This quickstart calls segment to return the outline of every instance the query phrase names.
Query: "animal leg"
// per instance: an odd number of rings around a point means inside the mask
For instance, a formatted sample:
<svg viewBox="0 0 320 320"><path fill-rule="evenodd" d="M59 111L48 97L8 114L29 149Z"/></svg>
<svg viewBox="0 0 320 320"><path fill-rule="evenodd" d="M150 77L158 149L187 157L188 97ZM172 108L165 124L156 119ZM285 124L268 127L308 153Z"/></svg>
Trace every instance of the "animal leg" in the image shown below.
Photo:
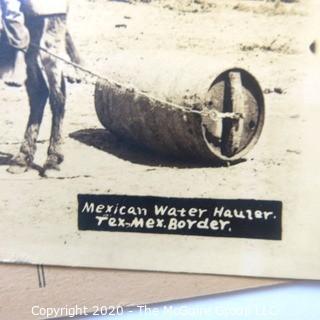
<svg viewBox="0 0 320 320"><path fill-rule="evenodd" d="M26 87L28 95L30 108L30 112L24 136L24 139L21 145L20 150L16 157L12 161L12 163L8 170L11 173L19 173L27 171L33 161L36 148L36 143L39 132L39 129L42 121L44 109L49 95L45 80L38 65L34 64L28 64L27 71L27 76Z"/></svg>
<svg viewBox="0 0 320 320"><path fill-rule="evenodd" d="M62 134L62 129L65 110L66 93L65 86L65 82L63 77L61 73L60 79L56 79L56 83L53 89L51 83L51 91L49 95L49 99L52 113L52 123L51 130L50 141L48 149L48 156L46 162L44 166L44 172L48 170L48 169L59 170L59 165L63 162L64 158L62 151L62 145L63 141Z"/></svg>
<svg viewBox="0 0 320 320"><path fill-rule="evenodd" d="M41 61L43 65L49 91L49 100L52 113L52 122L50 140L48 151L48 156L43 168L43 175L49 169L59 170L59 165L63 162L64 158L61 148L63 140L62 137L62 126L65 112L66 94L66 88L62 70L61 62L47 52L42 51L40 54ZM56 55L62 55L65 50L66 24L66 19L64 15L46 18L46 22L45 31L42 38L42 46L46 46L47 50Z"/></svg>

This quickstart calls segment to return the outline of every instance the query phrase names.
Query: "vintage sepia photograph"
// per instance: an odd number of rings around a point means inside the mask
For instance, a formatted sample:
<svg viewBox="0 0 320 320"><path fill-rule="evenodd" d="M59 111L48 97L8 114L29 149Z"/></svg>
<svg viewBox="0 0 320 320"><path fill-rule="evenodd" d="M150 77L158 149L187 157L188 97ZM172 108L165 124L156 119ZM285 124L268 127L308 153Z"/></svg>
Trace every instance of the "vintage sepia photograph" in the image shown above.
<svg viewBox="0 0 320 320"><path fill-rule="evenodd" d="M0 214L0 262L123 269L287 278L320 279L319 190L318 161L320 58L318 50L320 42L319 2L311 0L144 0L1 0L0 47Z"/></svg>

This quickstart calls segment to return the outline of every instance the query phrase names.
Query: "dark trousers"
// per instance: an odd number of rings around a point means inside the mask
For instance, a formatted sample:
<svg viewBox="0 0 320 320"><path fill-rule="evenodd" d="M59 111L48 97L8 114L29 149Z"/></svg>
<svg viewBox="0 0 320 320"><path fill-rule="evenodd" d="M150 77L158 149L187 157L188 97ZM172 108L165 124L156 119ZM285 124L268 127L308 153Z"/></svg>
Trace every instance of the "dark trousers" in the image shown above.
<svg viewBox="0 0 320 320"><path fill-rule="evenodd" d="M25 20L23 12L21 10L21 4L19 0L0 0L2 15L2 25L4 33L5 38L9 45L14 48L26 51L29 45L30 38L28 30L25 25Z"/></svg>

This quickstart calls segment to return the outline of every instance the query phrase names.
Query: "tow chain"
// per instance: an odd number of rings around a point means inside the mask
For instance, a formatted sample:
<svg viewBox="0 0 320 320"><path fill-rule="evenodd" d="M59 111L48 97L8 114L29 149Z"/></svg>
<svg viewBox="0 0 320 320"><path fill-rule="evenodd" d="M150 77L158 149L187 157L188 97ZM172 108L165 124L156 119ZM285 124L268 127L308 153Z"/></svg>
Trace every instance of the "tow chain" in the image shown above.
<svg viewBox="0 0 320 320"><path fill-rule="evenodd" d="M228 112L223 113L218 111L215 109L205 109L201 110L193 109L189 107L184 107L180 105L167 101L157 98L138 89L133 86L124 84L117 81L113 79L102 76L80 65L66 59L40 46L30 42L30 45L44 52L67 65L72 66L76 71L80 71L86 76L91 78L89 79L94 79L94 81L88 81L85 77L80 80L85 80L85 83L95 85L97 79L105 81L110 83L120 88L123 88L129 91L134 92L139 95L143 96L152 101L157 102L156 106L166 109L170 108L175 111L178 110L184 113L190 113L199 115L203 117L209 117L211 120L216 121L223 119L229 119L238 120L243 118L243 114L240 113Z"/></svg>

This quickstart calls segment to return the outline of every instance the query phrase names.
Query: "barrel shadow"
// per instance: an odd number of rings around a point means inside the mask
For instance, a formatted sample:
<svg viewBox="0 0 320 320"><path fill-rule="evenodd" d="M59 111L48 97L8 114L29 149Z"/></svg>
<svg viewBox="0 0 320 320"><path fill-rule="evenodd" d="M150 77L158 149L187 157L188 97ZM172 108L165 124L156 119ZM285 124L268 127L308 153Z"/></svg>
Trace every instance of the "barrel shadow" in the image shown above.
<svg viewBox="0 0 320 320"><path fill-rule="evenodd" d="M83 129L69 134L70 137L88 146L92 146L104 152L112 154L121 159L137 164L152 166L173 167L181 169L191 168L220 167L223 165L214 165L206 163L192 162L188 160L183 160L161 155L152 151L151 150L120 138L109 131L105 129Z"/></svg>

